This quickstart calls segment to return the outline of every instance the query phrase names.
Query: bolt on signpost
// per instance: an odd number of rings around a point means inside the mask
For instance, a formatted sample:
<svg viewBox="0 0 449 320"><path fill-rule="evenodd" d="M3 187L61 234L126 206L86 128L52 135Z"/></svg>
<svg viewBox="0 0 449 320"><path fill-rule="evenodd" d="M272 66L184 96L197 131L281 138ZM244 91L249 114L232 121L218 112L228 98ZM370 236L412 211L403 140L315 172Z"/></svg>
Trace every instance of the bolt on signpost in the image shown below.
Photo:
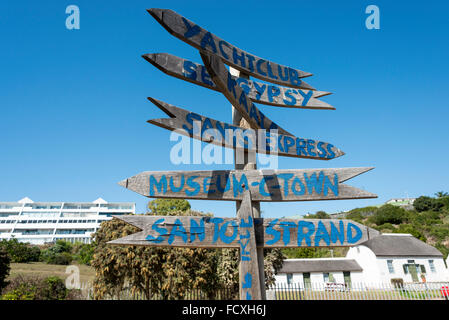
<svg viewBox="0 0 449 320"><path fill-rule="evenodd" d="M335 109L334 107L317 99L331 93L316 90L301 79L312 74L263 59L242 50L223 40L171 10L154 8L147 10L169 33L199 50L203 65L165 53L144 54L143 58L165 73L175 77L222 93L232 106L232 125L209 118L153 98L147 98L170 117L151 120L148 123L209 143L234 149L235 170L191 171L145 171L118 183L124 187L150 198L177 198L236 201L236 218L169 216L125 216L115 217L139 228L140 232L108 242L115 245L128 245L219 248L240 248L239 278L240 284L240 300L266 300L263 252L263 248L309 247L338 247L353 246L379 235L377 231L350 220L341 219L282 219L260 218L260 202L330 200L376 198L374 194L342 183L374 168L294 169L256 170L256 153L322 160L329 160L341 156L345 153L330 143L307 138L297 137L272 121L258 109L254 102L280 107L318 109ZM272 84L250 80L250 76L263 80Z"/></svg>

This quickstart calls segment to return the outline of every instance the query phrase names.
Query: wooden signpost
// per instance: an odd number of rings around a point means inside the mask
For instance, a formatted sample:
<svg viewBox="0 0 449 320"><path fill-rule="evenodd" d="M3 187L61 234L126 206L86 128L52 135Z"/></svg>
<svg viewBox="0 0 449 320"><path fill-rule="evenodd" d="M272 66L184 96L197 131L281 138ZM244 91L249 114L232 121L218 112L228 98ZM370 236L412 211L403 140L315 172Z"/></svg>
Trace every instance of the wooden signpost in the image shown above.
<svg viewBox="0 0 449 320"><path fill-rule="evenodd" d="M170 117L153 119L149 123L208 143L235 149L235 170L173 171L145 171L118 183L124 187L150 198L173 198L236 201L236 218L226 218L199 216L147 216L139 215L115 217L139 228L140 232L108 242L113 245L130 245L217 248L238 248L240 252L239 276L240 286L240 299L249 300L265 299L265 284L263 264L263 248L309 247L341 247L354 246L379 235L377 231L350 220L318 219L298 219L260 218L260 202L334 200L377 198L375 194L344 184L344 182L374 168L293 169L257 170L255 162L249 155L253 153L266 153L292 157L322 160L328 160L344 155L343 151L326 142L296 137L272 121L259 110L254 103L259 103L282 107L318 109L336 109L330 105L317 99L330 93L316 90L301 79L312 74L259 58L232 45L171 10L154 8L147 11L171 34L198 49L204 65L199 64L165 53L142 55L145 59L164 72L178 78L222 93L233 107L233 123L229 124L188 111L153 98L147 98ZM237 161L237 150L244 150L244 163ZM249 75L276 84L274 85L250 80ZM230 66L229 71L224 63Z"/></svg>
<svg viewBox="0 0 449 320"><path fill-rule="evenodd" d="M174 106L159 100L150 97L147 98L171 118L164 118L148 120L148 122L155 125L202 141L229 148L236 149L243 149L260 153L269 154L275 154L283 156L324 160L329 160L344 155L344 152L329 143L312 139L300 138L289 135L259 131L250 128L246 129L239 126L229 124L188 111Z"/></svg>

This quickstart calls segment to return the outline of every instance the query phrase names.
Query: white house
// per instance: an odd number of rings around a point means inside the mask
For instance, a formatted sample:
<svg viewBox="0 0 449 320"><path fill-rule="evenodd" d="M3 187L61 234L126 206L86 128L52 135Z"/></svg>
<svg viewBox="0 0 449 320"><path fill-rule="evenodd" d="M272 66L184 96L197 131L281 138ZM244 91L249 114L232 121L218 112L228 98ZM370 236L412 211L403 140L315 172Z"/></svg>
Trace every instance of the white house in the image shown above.
<svg viewBox="0 0 449 320"><path fill-rule="evenodd" d="M298 285L301 287L312 287L324 285L326 283L334 283L345 284L348 286L355 282L359 283L363 281L362 275L363 271L362 267L354 259L342 258L312 258L308 259L288 259L284 260L282 268L278 272L276 276L276 284L284 285L287 284L293 284Z"/></svg>
<svg viewBox="0 0 449 320"><path fill-rule="evenodd" d="M411 283L449 282L449 271L440 251L409 234L383 234L349 249L345 258L286 259L275 277L277 285L295 284L304 287L318 287L331 283L344 284L350 287L352 283L357 286L376 287L391 285L391 279L402 279L404 284Z"/></svg>
<svg viewBox="0 0 449 320"><path fill-rule="evenodd" d="M362 275L364 283L378 284L383 283L391 283L391 279L402 279L404 283L431 282L440 282L449 281L449 274L442 253L435 248L423 242L409 234L382 234L381 236L373 238L357 246L350 248L345 258L356 260L363 270Z"/></svg>

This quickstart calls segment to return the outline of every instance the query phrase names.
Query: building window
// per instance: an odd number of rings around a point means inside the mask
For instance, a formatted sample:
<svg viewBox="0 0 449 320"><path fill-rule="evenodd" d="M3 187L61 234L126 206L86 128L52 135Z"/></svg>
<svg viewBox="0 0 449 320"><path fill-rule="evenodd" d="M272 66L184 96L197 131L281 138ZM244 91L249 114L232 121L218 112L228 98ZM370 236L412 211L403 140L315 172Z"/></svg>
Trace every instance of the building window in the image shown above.
<svg viewBox="0 0 449 320"><path fill-rule="evenodd" d="M292 284L293 280L292 282L293 278L293 274L291 273L287 273L287 284Z"/></svg>
<svg viewBox="0 0 449 320"><path fill-rule="evenodd" d="M329 273L323 273L323 279L325 283L329 282Z"/></svg>
<svg viewBox="0 0 449 320"><path fill-rule="evenodd" d="M419 265L421 273L424 274L426 273L426 270L424 265Z"/></svg>
<svg viewBox="0 0 449 320"><path fill-rule="evenodd" d="M310 288L311 286L311 284L310 273L303 273L303 283L305 288Z"/></svg>
<svg viewBox="0 0 449 320"><path fill-rule="evenodd" d="M393 261L394 260L387 260L387 264L388 268L390 274L394 274L395 270L394 272Z"/></svg>
<svg viewBox="0 0 449 320"><path fill-rule="evenodd" d="M350 288L351 286L351 276L350 271L344 271L343 274L344 279L345 287Z"/></svg>
<svg viewBox="0 0 449 320"><path fill-rule="evenodd" d="M435 273L436 271L434 263L434 260L429 260L429 262L428 260L431 272Z"/></svg>

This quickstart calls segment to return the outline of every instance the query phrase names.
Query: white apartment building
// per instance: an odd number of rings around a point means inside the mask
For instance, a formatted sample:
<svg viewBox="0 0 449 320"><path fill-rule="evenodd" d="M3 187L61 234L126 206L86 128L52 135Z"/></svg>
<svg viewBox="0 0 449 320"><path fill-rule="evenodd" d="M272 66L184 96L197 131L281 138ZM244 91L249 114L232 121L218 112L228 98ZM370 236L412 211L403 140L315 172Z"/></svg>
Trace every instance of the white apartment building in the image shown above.
<svg viewBox="0 0 449 320"><path fill-rule="evenodd" d="M101 222L112 219L112 215L123 215L135 213L135 203L109 203L100 198L92 202L35 202L26 197L17 202L0 202L0 240L5 239L9 240L13 237L22 242L27 242L33 244L42 244L56 241L60 239L74 243L75 242L90 243L92 234L100 227Z"/></svg>

